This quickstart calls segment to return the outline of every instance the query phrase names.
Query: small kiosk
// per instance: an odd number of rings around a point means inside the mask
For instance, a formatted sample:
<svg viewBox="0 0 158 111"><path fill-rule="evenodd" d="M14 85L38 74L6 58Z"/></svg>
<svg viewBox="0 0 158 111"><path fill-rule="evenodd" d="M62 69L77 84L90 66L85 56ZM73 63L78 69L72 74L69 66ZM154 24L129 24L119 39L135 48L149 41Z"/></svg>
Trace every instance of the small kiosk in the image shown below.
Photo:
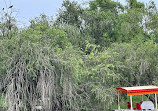
<svg viewBox="0 0 158 111"><path fill-rule="evenodd" d="M124 87L116 88L118 97L118 109L112 111L158 111L157 106L157 99L158 87L156 86L138 86L134 87ZM155 108L153 102L151 101L142 101L138 103L136 103L136 108L133 108L132 100L132 96L137 95L145 95L148 94L154 94L155 96ZM123 94L127 94L125 95L130 96L130 102L128 102L127 107L128 105L128 109L120 108L120 103L119 96Z"/></svg>

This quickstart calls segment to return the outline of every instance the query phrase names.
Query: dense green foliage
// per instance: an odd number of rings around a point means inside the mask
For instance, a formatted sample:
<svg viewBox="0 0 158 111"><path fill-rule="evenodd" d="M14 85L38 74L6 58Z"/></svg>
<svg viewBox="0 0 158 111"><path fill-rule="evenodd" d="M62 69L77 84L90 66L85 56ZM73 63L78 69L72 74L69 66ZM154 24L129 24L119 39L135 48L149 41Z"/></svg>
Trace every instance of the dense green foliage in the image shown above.
<svg viewBox="0 0 158 111"><path fill-rule="evenodd" d="M116 101L117 97L115 93L115 88L123 86L154 85L158 85L158 57L158 12L154 2L151 1L148 5L141 3L136 0L127 0L127 5L125 6L117 2L110 0L93 0L89 1L89 5L84 7L73 1L65 0L60 9L56 20L55 21L43 14L30 21L30 25L26 28L21 29L16 26L16 18L12 17L12 9L8 9L7 14L4 10L2 13L0 25L0 95L2 99L0 99L0 105L6 108L10 111L35 111L36 106L41 106L47 111L65 111L69 110L80 111L111 111L116 105ZM127 101L127 97L122 97L122 100Z"/></svg>

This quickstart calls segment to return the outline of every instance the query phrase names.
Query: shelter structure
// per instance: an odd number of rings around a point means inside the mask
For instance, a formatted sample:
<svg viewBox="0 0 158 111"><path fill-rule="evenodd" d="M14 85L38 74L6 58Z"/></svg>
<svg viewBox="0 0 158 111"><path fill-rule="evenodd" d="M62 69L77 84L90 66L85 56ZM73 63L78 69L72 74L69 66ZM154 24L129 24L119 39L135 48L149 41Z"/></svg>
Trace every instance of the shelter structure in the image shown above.
<svg viewBox="0 0 158 111"><path fill-rule="evenodd" d="M132 96L136 95L140 95L153 94L155 95L155 107L154 111L158 111L157 108L157 99L158 87L156 86L151 86L153 85L149 86L142 86L128 87L124 87L116 88L118 97L118 111L122 111L120 109L120 103L119 96L123 94L127 94L125 95L130 96L130 110L136 110L138 109L133 109L132 100Z"/></svg>

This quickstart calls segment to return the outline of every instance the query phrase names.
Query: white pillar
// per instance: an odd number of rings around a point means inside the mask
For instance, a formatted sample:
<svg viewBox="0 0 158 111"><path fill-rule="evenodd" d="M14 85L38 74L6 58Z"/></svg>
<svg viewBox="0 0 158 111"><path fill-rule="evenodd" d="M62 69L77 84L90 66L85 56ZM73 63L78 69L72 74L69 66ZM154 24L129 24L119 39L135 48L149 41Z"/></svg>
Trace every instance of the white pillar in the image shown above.
<svg viewBox="0 0 158 111"><path fill-rule="evenodd" d="M118 108L120 111L120 106L119 95L119 90L118 92Z"/></svg>
<svg viewBox="0 0 158 111"><path fill-rule="evenodd" d="M131 106L131 110L133 110L132 99L132 95L130 95L130 100Z"/></svg>
<svg viewBox="0 0 158 111"><path fill-rule="evenodd" d="M157 96L155 92L155 106L157 110Z"/></svg>

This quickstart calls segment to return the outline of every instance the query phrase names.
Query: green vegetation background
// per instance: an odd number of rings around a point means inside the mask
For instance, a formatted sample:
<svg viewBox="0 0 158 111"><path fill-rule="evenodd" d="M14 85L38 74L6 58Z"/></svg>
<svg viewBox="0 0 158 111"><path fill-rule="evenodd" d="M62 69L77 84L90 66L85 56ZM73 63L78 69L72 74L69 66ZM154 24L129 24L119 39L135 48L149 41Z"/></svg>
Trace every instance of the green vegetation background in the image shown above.
<svg viewBox="0 0 158 111"><path fill-rule="evenodd" d="M0 92L4 97L0 96L0 106L5 107L10 111L33 111L36 106L42 106L47 111L56 111L60 110L65 111L69 110L80 111L110 111L115 108L117 108L117 96L115 92L115 88L129 86L158 85L158 15L158 11L154 2L152 0L146 5L135 0L127 0L127 5L123 5L118 2L110 0L92 0L83 6L73 1L65 0L62 5L55 20L42 13L40 16L30 20L30 24L28 27L20 29L17 25L16 18L12 15L13 11L12 8L1 11L0 34ZM120 101L125 101L121 104L126 104L128 98L123 97ZM133 101L139 101L140 99L136 97ZM149 97L151 101L154 96L151 95Z"/></svg>

